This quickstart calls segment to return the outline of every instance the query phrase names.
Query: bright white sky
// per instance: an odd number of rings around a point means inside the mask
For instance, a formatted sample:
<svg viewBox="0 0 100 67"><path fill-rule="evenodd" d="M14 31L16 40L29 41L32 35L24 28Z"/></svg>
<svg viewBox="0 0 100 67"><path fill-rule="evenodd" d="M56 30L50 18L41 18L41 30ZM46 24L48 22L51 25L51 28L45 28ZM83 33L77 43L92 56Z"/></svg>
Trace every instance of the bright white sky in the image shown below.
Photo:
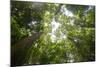
<svg viewBox="0 0 100 67"><path fill-rule="evenodd" d="M53 34L55 30L56 32L56 28L57 30L60 25L60 23L55 21L55 19L54 17L51 23L52 27L52 30Z"/></svg>
<svg viewBox="0 0 100 67"><path fill-rule="evenodd" d="M51 38L52 42L55 42L57 37L56 38L55 31L60 28L58 27L62 25L60 23L55 21L55 18L53 18L51 23L52 27L52 32L49 34L51 34ZM66 9L65 5L62 6L60 11L67 16L72 17L74 16L73 13ZM58 39L65 39L67 37L65 33L64 35L64 33L60 32L60 38ZM74 20L72 20L72 22L71 20L69 24L72 25L73 25Z"/></svg>
<svg viewBox="0 0 100 67"><path fill-rule="evenodd" d="M55 21L55 18L53 18L51 23L52 27L51 38L51 39L53 43L56 39L55 31L57 30L60 25L60 23Z"/></svg>
<svg viewBox="0 0 100 67"><path fill-rule="evenodd" d="M74 16L73 13L68 10L67 9L64 4L61 8L61 12L67 16L72 17Z"/></svg>
<svg viewBox="0 0 100 67"><path fill-rule="evenodd" d="M58 30L61 25L60 23L55 21L55 18L53 18L51 23L52 27L51 37L51 41L54 42L55 42L57 38L55 34L55 30L56 32L57 28ZM66 36L66 35L61 32L60 33L60 38L58 39L63 39L64 38L65 40Z"/></svg>

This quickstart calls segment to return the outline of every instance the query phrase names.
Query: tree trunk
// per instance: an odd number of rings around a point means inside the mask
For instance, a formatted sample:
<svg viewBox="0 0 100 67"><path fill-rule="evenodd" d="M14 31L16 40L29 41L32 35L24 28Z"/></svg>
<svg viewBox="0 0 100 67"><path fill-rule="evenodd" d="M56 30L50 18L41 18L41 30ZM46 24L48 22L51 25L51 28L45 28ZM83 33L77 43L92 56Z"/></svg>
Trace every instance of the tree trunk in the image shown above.
<svg viewBox="0 0 100 67"><path fill-rule="evenodd" d="M36 40L39 39L39 38L41 34L41 32L37 32L39 33L35 33L31 36L27 37L19 42L12 46L11 47L11 66L16 66L23 65L25 63L25 59L28 51L29 49Z"/></svg>

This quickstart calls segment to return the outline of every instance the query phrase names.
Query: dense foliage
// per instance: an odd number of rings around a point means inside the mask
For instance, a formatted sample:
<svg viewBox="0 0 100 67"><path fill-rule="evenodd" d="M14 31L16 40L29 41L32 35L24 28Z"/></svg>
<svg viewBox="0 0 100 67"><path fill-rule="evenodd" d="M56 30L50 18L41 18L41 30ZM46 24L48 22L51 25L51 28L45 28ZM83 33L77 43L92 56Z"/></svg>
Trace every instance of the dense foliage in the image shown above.
<svg viewBox="0 0 100 67"><path fill-rule="evenodd" d="M22 59L26 61L22 64L39 64L64 63L75 62L79 62L94 61L95 59L95 8L94 6L84 5L74 5L62 4L44 3L31 2L15 1L11 1L11 46L12 48L14 44L15 46L17 42L27 37L33 35L30 33L35 32L42 32L41 36L34 42L33 43L31 47L28 51L25 59ZM20 63L22 62L17 62Z"/></svg>

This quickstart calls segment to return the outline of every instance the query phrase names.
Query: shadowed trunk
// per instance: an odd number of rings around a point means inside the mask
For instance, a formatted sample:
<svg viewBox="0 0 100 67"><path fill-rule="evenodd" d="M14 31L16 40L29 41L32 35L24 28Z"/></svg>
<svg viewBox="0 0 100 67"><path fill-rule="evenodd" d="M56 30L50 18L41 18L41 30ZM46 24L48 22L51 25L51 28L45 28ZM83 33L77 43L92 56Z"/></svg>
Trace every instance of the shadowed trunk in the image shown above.
<svg viewBox="0 0 100 67"><path fill-rule="evenodd" d="M25 63L25 59L28 51L31 46L32 46L33 42L34 42L39 39L39 38L42 33L40 32L36 33L35 33L31 36L27 37L24 39L15 44L16 45L11 46L11 64L12 66L16 66L17 64L17 66L22 65Z"/></svg>

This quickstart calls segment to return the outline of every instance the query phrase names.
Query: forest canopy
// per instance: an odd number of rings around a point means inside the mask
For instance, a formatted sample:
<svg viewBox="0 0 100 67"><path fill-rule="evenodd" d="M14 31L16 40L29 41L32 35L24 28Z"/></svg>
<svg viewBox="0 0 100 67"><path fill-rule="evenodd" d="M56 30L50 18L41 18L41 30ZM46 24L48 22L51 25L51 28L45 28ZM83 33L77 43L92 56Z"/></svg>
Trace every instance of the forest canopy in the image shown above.
<svg viewBox="0 0 100 67"><path fill-rule="evenodd" d="M20 65L35 64L49 64L62 63L81 62L94 61L95 59L95 6L91 5L82 5L64 4L50 3L34 2L16 1L11 1L11 47L15 46L20 41L28 37L33 35L33 38L38 34L32 35L34 34L32 33L37 33L42 32L38 38L34 38L37 40L35 40L31 43L31 47L28 49L26 49L27 51L24 59L22 60L20 56L17 56L18 59L19 57L20 62L15 60L16 61L16 65ZM20 45L24 45L24 43L23 43ZM30 43L31 42L27 43L30 44ZM17 48L16 46L15 48ZM19 48L18 50L20 50Z"/></svg>

